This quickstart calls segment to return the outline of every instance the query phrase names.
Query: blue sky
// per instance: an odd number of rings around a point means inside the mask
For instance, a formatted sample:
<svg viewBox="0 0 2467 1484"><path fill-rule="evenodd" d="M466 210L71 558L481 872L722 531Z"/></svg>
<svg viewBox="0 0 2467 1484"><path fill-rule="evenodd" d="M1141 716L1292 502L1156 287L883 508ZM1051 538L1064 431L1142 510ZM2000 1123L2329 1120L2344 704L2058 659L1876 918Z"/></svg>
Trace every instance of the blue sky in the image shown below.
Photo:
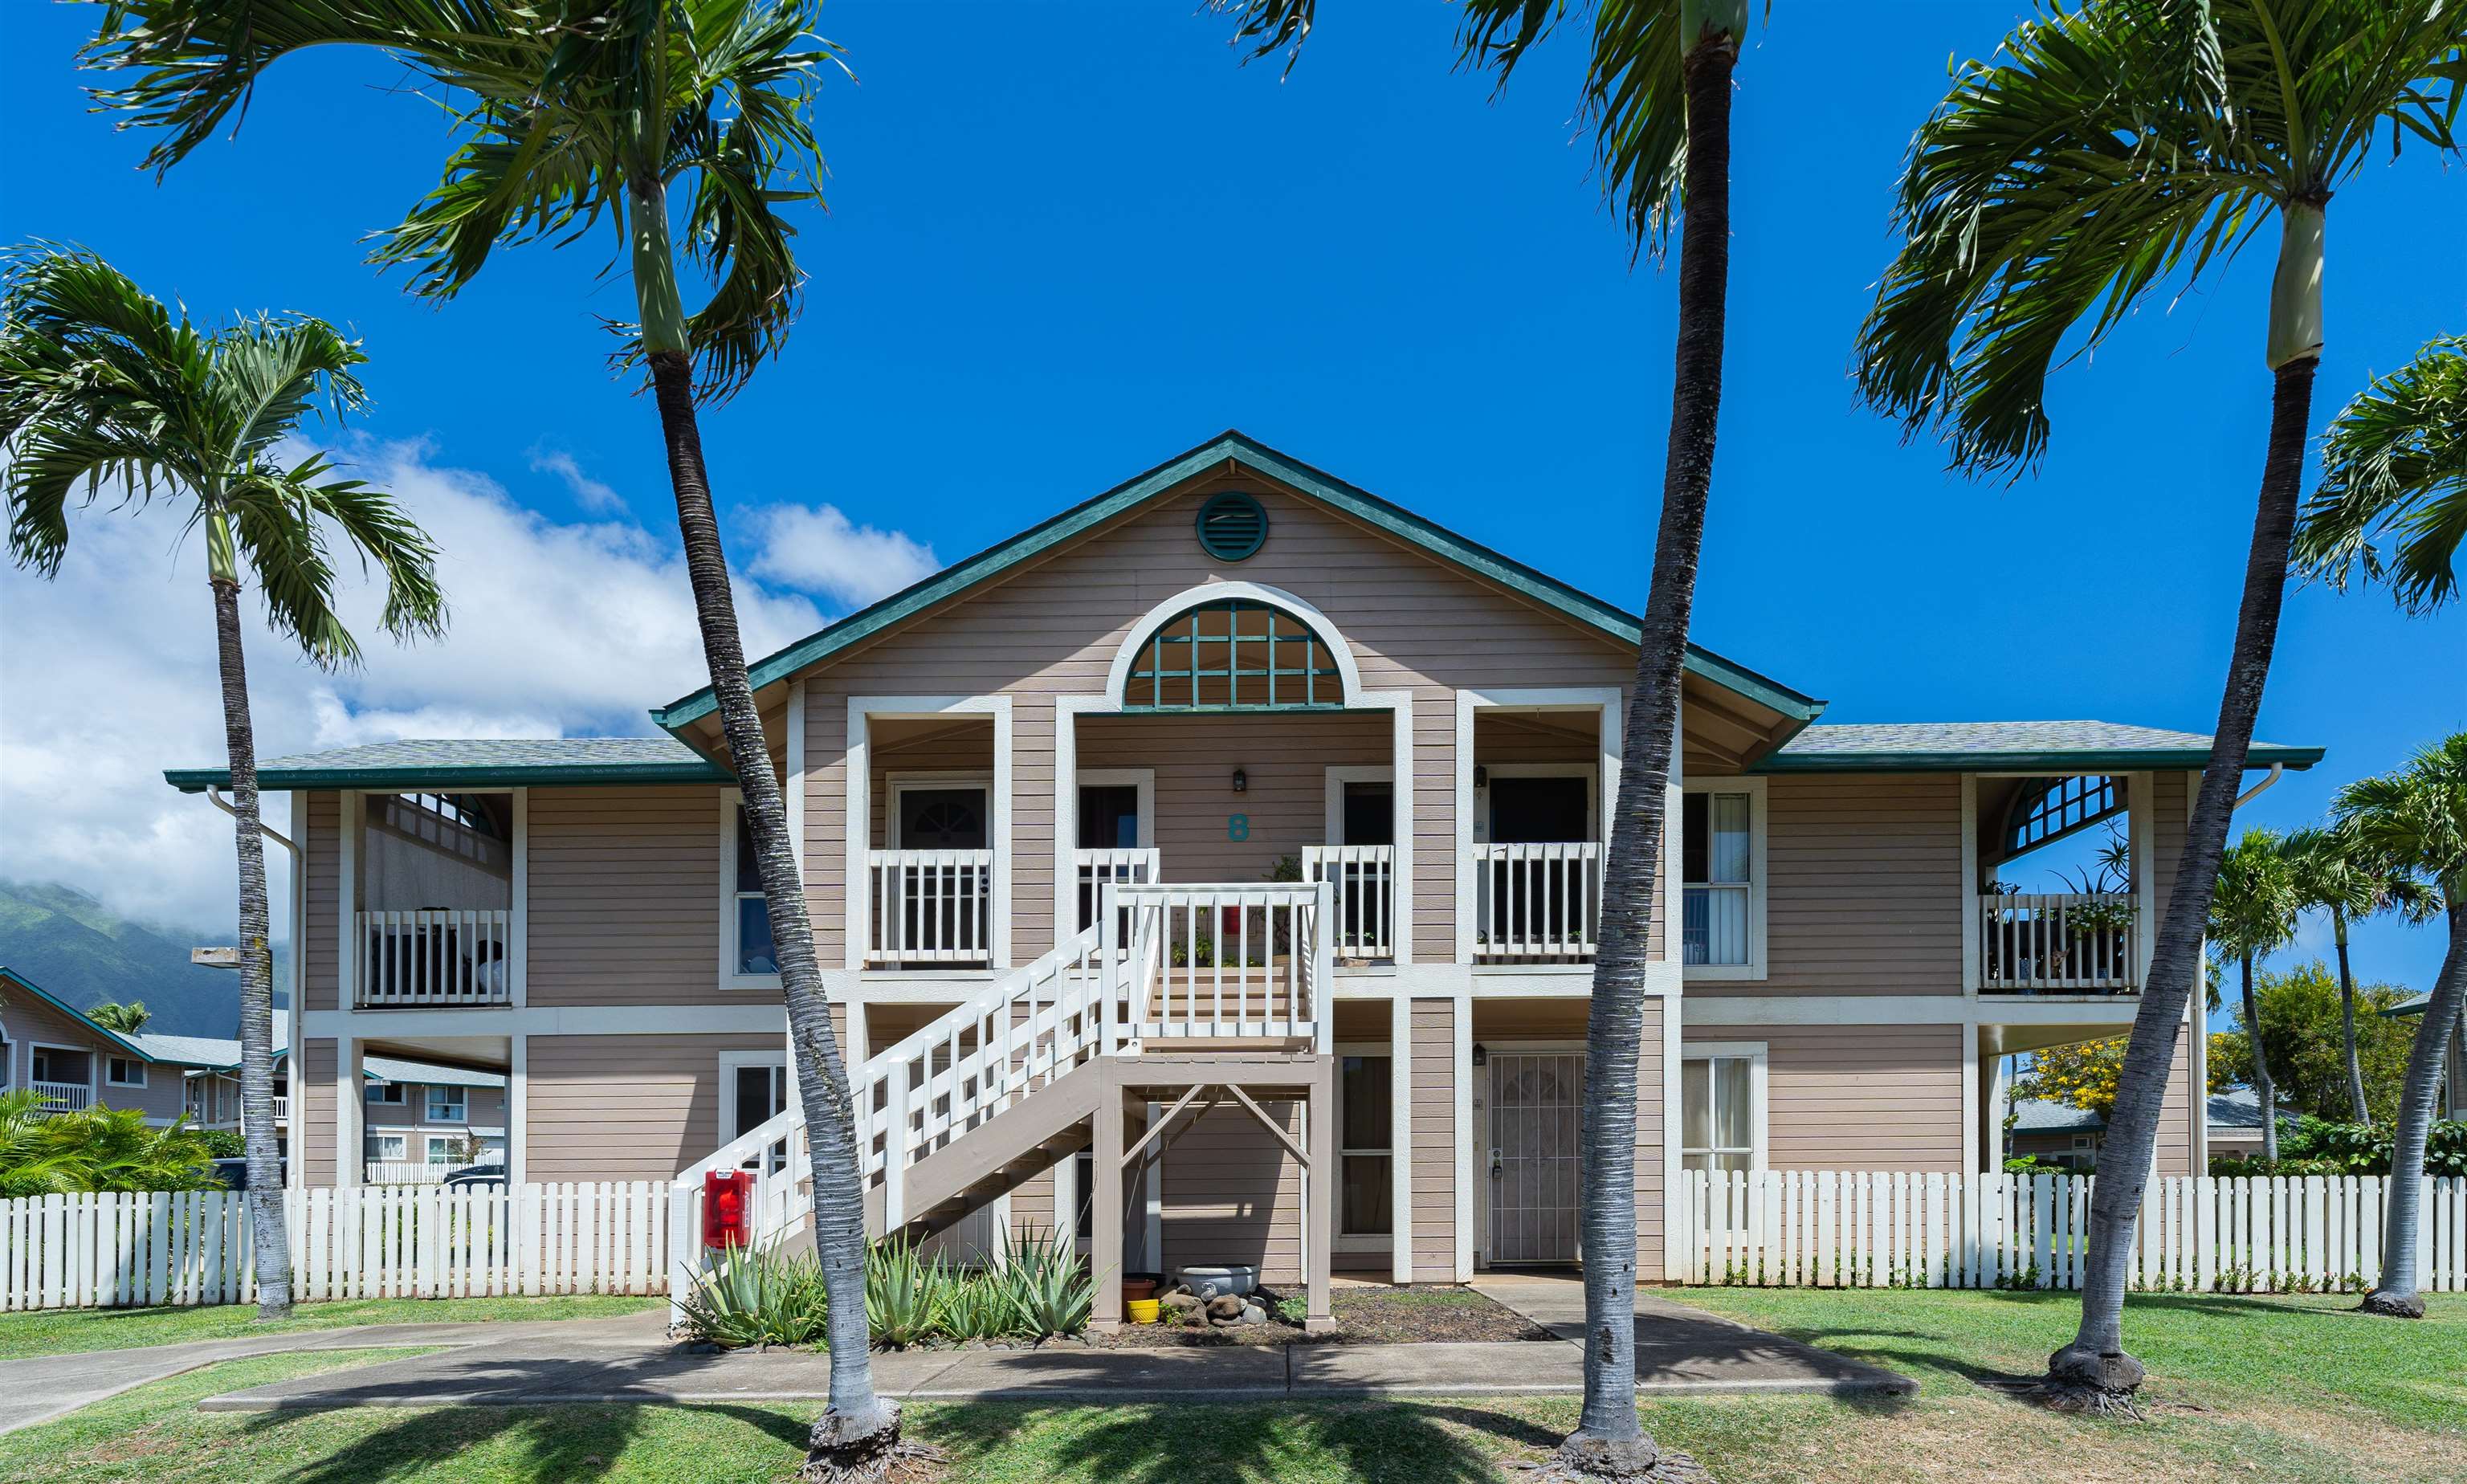
<svg viewBox="0 0 2467 1484"><path fill-rule="evenodd" d="M1443 7L1333 3L1298 69L1237 65L1222 21L1173 5L829 5L823 19L863 80L827 86L816 121L829 156L831 211L802 219L806 311L785 356L704 427L733 542L764 504L824 505L954 559L1232 425L1573 582L1631 606L1642 603L1668 401L1674 280L1630 259L1570 116L1580 57L1573 34L1541 50L1505 97L1455 69ZM2260 353L2271 236L2193 297L2155 303L2053 387L2054 445L2043 470L2014 485L1965 482L1852 401L1847 353L1889 248L1889 195L1911 130L1943 91L1947 59L1992 50L2016 7L1903 4L1890 10L1782 6L1738 66L1729 375L1696 632L1702 642L1833 703L1828 721L2090 716L2207 731L2227 654L2270 393ZM624 283L593 281L612 243L509 254L453 304L425 306L360 263L357 237L398 217L437 174L441 124L371 57L309 56L272 73L237 141L211 143L161 186L133 168L142 144L85 109L69 58L92 19L79 7L29 7L12 15L0 113L11 147L0 233L80 240L203 316L282 306L351 324L373 353L367 438L484 478L549 523L608 519L605 485L651 538L672 538L651 408L608 373L598 318L630 311ZM2260 734L2331 749L2325 768L2283 782L2239 818L2284 826L2318 813L2336 785L2467 722L2467 618L2405 621L2381 596L2295 592ZM2467 178L2414 150L2350 182L2329 211L2328 339L2315 420L2432 334L2467 328ZM2437 934L2374 926L2358 938L2361 971L2424 984L2440 956ZM820 614L848 605L806 585Z"/></svg>

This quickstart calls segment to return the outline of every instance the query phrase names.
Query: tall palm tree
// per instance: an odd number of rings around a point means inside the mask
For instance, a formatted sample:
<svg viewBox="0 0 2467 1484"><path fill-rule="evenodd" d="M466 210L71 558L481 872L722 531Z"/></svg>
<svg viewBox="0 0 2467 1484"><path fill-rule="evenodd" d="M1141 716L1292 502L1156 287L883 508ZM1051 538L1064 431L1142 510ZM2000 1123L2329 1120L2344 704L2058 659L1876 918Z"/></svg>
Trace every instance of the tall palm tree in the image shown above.
<svg viewBox="0 0 2467 1484"><path fill-rule="evenodd" d="M337 612L328 528L382 574L386 592L381 624L398 638L441 634L445 606L434 579L434 546L384 493L334 473L321 454L284 465L278 449L320 407L335 421L363 403L361 347L314 317L267 314L210 331L195 327L92 253L38 245L12 251L0 277L0 433L11 558L48 577L56 573L70 545L70 511L107 491L122 506L143 508L158 498L184 501L189 528L202 528L216 639L238 855L242 1119L260 1318L286 1316L292 1297L275 1124L269 911L239 607L243 576L254 576L270 625L323 669L355 664L359 648Z"/></svg>
<svg viewBox="0 0 2467 1484"><path fill-rule="evenodd" d="M2222 961L2240 965L2242 1016L2254 1068L2254 1087L2263 1119L2263 1159L2277 1160L2277 1106L2254 991L2254 959L2285 945L2294 935L2297 915L2302 905L2293 863L2280 834L2269 829L2250 829L2223 854L2208 915L2207 937L2210 949Z"/></svg>
<svg viewBox="0 0 2467 1484"><path fill-rule="evenodd" d="M2352 924L2396 909L2417 923L2428 919L2435 910L2432 897L2409 870L2394 867L2362 849L2352 828L2312 826L2292 831L2281 843L2293 875L2293 885L2300 909L2325 911L2333 929L2341 1001L2343 1061L2354 1122L2370 1125L2356 1036L2355 988L2350 960L2349 930Z"/></svg>
<svg viewBox="0 0 2467 1484"><path fill-rule="evenodd" d="M1591 48L1580 105L1594 131L1597 168L1635 247L1661 255L1673 218L1681 224L1676 360L1651 580L1641 626L1640 657L1625 713L1619 790L1605 868L1604 899L1588 1021L1582 1195L1587 1326L1585 1404L1560 1456L1571 1469L1617 1477L1651 1470L1659 1451L1639 1422L1633 1383L1637 1250L1635 1180L1638 1078L1646 994L1648 931L1666 825L1666 797L1722 396L1730 237L1730 155L1732 74L1749 22L1748 0L1601 0L1593 7ZM1567 0L1463 0L1459 37L1462 63L1494 68L1503 87L1525 56L1568 11ZM1300 45L1315 18L1316 0L1216 0L1241 17L1239 34L1264 52Z"/></svg>
<svg viewBox="0 0 2467 1484"><path fill-rule="evenodd" d="M2332 421L2322 446L2323 476L2297 527L2296 553L2302 570L2342 586L2359 567L2367 577L2387 580L2403 608L2413 613L2428 613L2456 596L2457 550L2467 535L2467 336L2449 336L2429 342L2411 362L2357 395ZM2371 542L2376 532L2394 547L2387 555Z"/></svg>
<svg viewBox="0 0 2467 1484"><path fill-rule="evenodd" d="M2234 639L2210 753L2159 933L2102 1157L2078 1337L2050 1358L2048 1396L2060 1405L2129 1410L2144 1368L2122 1349L2122 1317L2133 1225L2153 1160L2163 1088L2200 969L2202 933L2276 637L2315 376L2325 335L2320 292L2330 195L2363 163L2381 130L2455 153L2467 0L2095 0L2069 9L2050 2L2041 16L2015 30L1990 60L1966 62L1912 146L1896 214L1906 236L1857 343L1857 372L1864 396L1910 429L1943 428L1958 468L2018 474L2037 462L2050 432L2045 391L2050 369L2092 349L2163 281L2190 286L2275 222L2278 253L2263 337L2273 410Z"/></svg>
<svg viewBox="0 0 2467 1484"><path fill-rule="evenodd" d="M2378 855L2391 867L2413 871L2436 892L2449 933L2447 951L2413 1041L2399 1105L2386 1218L2381 1274L2361 1307L2370 1313L2421 1318L2418 1241L2425 1152L2441 1083L2446 1048L2467 1007L2467 731L2424 748L2401 771L2350 783L2339 794L2334 809L2342 823L2354 830L2363 849Z"/></svg>
<svg viewBox="0 0 2467 1484"><path fill-rule="evenodd" d="M797 317L802 282L784 208L818 201L821 162L809 117L821 66L837 61L837 48L813 33L816 0L267 0L245 6L208 0L113 0L86 62L128 77L97 100L164 132L146 159L158 171L174 166L241 106L265 70L302 49L336 44L373 47L438 90L455 142L440 182L398 225L380 234L373 260L408 269L413 293L447 300L473 279L502 244L573 240L604 223L624 246L638 313L619 356L648 366L703 647L768 907L812 1148L814 1229L830 1303L831 1401L814 1429L809 1468L818 1473L874 1466L898 1446L898 1409L871 1388L863 1292L866 1232L847 1071L829 1020L780 786L753 699L701 443L697 404L729 396L782 344ZM714 282L702 307L689 314L678 283L681 254Z"/></svg>

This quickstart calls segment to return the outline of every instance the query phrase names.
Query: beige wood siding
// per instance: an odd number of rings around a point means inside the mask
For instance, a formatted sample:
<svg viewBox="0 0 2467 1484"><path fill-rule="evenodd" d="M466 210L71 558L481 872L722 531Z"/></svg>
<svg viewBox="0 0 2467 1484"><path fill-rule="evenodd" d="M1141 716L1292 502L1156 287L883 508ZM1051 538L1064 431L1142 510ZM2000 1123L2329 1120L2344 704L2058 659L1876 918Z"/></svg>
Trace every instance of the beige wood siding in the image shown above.
<svg viewBox="0 0 2467 1484"><path fill-rule="evenodd" d="M1664 1018L1671 1008L1668 1001L1657 997L1645 1000L1640 1041L1635 1177L1634 1184L1637 1215L1639 1277L1642 1281L1658 1281L1663 1274L1664 1253Z"/></svg>
<svg viewBox="0 0 2467 1484"><path fill-rule="evenodd" d="M712 787L533 789L529 795L529 1003L536 1005L777 1002L777 992L719 989L719 794Z"/></svg>
<svg viewBox="0 0 2467 1484"><path fill-rule="evenodd" d="M292 1113L287 1133L290 1157L301 1161L304 1181L311 1187L336 1184L338 1176L335 1155L337 1043L332 1039L311 1038L304 1042L302 1074L292 1079Z"/></svg>
<svg viewBox="0 0 2467 1484"><path fill-rule="evenodd" d="M781 1049L781 1037L760 1035L694 1035L533 1036L528 1039L526 1151L528 1179L536 1181L665 1180L713 1153L720 1143L718 1080L721 1052Z"/></svg>
<svg viewBox="0 0 2467 1484"><path fill-rule="evenodd" d="M1244 1108L1222 1106L1200 1116L1174 1143L1165 1158L1161 1223L1166 1269L1194 1265L1257 1264L1267 1283L1301 1281L1301 1171L1271 1135ZM1300 1143L1302 1125L1297 1102L1261 1100L1260 1107Z"/></svg>
<svg viewBox="0 0 2467 1484"><path fill-rule="evenodd" d="M1455 1002L1447 998L1412 1001L1410 1026L1412 1148L1410 1234L1414 1274L1415 1282L1452 1282L1456 1271L1456 1200L1458 1135L1455 1114L1456 1069Z"/></svg>
<svg viewBox="0 0 2467 1484"><path fill-rule="evenodd" d="M1961 994L1962 980L1960 786L1958 774L1827 776L1773 776L1768 782L1767 891L1768 976L1762 982L1691 979L1686 994L1696 998L1766 994Z"/></svg>
<svg viewBox="0 0 2467 1484"><path fill-rule="evenodd" d="M1455 687L1624 686L1634 658L1608 641L1247 474L1237 480L1213 475L983 593L835 660L807 677L807 856L826 961L839 961L847 696L1009 694L1014 698L1013 956L1022 962L1051 946L1054 695L1100 694L1112 658L1143 613L1160 600L1210 579L1249 580L1290 591L1325 613L1351 643L1368 689L1411 689L1415 699L1415 953L1430 961L1453 956ZM1258 493L1273 528L1264 551L1237 567L1215 563L1196 546L1191 523L1205 495L1229 486Z"/></svg>
<svg viewBox="0 0 2467 1484"><path fill-rule="evenodd" d="M1252 883L1267 880L1278 860L1328 842L1325 824L1326 768L1333 765L1386 765L1392 758L1392 723L1385 713L1089 717L1080 722L1080 765L1083 769L1152 767L1157 775L1155 837L1166 881ZM1247 839L1232 841L1230 818L1237 813L1246 819ZM1238 768L1246 774L1244 792L1234 793L1231 775Z"/></svg>
<svg viewBox="0 0 2467 1484"><path fill-rule="evenodd" d="M1768 1060L1768 1165L1775 1169L1880 1170L1958 1172L1962 1169L1961 1027L1958 1025L1768 1025L1712 1026L1689 1024L1683 1033L1683 1059L1688 1045L1723 1042L1765 1043Z"/></svg>
<svg viewBox="0 0 2467 1484"><path fill-rule="evenodd" d="M306 795L303 849L306 921L293 931L294 949L301 954L306 1005L310 1011L338 1009L337 950L341 930L341 796L333 792L313 792Z"/></svg>

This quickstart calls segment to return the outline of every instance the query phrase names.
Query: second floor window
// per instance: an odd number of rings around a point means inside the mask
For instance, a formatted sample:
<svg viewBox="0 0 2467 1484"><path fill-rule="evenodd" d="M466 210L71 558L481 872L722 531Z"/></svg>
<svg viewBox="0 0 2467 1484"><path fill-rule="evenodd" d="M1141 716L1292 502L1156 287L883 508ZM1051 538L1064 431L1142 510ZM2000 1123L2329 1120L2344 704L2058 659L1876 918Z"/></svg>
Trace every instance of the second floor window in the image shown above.
<svg viewBox="0 0 2467 1484"><path fill-rule="evenodd" d="M753 839L744 808L736 808L734 823L734 847L729 856L731 879L727 885L732 904L733 949L731 954L732 973L741 977L778 975L772 932Z"/></svg>
<svg viewBox="0 0 2467 1484"><path fill-rule="evenodd" d="M426 1091L426 1114L430 1122L465 1122L466 1113L466 1090L451 1087L431 1087Z"/></svg>
<svg viewBox="0 0 2467 1484"><path fill-rule="evenodd" d="M406 1101L405 1085L387 1082L370 1084L365 1092L365 1102L373 1105L403 1105Z"/></svg>
<svg viewBox="0 0 2467 1484"><path fill-rule="evenodd" d="M1746 793L1690 792L1683 796L1682 848L1683 918L1683 960L1686 965L1749 965L1752 877L1752 796Z"/></svg>

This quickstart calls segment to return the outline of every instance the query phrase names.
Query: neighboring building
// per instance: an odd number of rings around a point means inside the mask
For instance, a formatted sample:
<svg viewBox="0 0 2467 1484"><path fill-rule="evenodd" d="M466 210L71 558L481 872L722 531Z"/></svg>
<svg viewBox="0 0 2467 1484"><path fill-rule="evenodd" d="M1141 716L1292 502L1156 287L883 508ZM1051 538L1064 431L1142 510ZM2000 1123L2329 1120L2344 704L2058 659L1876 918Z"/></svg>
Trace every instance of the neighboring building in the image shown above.
<svg viewBox="0 0 2467 1484"><path fill-rule="evenodd" d="M2024 1098L2013 1100L2013 1119L2008 1137L2008 1154L2015 1158L2033 1156L2069 1168L2094 1169L2104 1141L2104 1119L2096 1113L2051 1100ZM2234 1088L2207 1098L2207 1148L2209 1158L2258 1158L2263 1144L2258 1096L2250 1088ZM2280 1117L2282 1137L2292 1130L2297 1112L2282 1103ZM2184 1173L2181 1170L2164 1170L2161 1173Z"/></svg>
<svg viewBox="0 0 2467 1484"><path fill-rule="evenodd" d="M1637 618L1240 436L1228 434L753 664L752 678L790 819L825 984L852 1062L876 1222L948 1231L960 1247L1075 1212L1102 1271L1257 1262L1276 1282L1337 1270L1427 1283L1575 1256L1581 1057ZM1699 647L1687 659L1662 894L1649 918L1637 1190L1644 1278L1660 1275L1665 1195L1685 1168L1986 1169L2000 1160L2004 1058L2126 1029L2209 740L2099 721L1813 726L1824 704ZM354 1087L374 1056L506 1070L508 1159L517 1180L657 1179L785 1152L795 1125L774 946L709 692L654 711L668 738L400 742L261 761L260 786L293 794L301 1179L350 1182L372 1120ZM2119 893L2002 892L2046 845L2111 826L2131 842L2136 880ZM2161 1168L2202 1166L2202 1038L2187 1034L2167 1096ZM2309 767L2320 751L2258 744L2252 766ZM192 792L227 781L208 768L167 775ZM1980 663L2009 661L2011 645L1978 639Z"/></svg>
<svg viewBox="0 0 2467 1484"><path fill-rule="evenodd" d="M363 1059L364 1179L371 1183L418 1183L438 1180L455 1169L502 1160L506 1150L506 1074L373 1056Z"/></svg>
<svg viewBox="0 0 2467 1484"><path fill-rule="evenodd" d="M5 967L0 967L0 1091L31 1089L44 1095L43 1110L60 1113L96 1106L141 1112L150 1124L169 1125L183 1113L188 1076L194 1066L181 1038L124 1035L97 1024L76 1007Z"/></svg>

